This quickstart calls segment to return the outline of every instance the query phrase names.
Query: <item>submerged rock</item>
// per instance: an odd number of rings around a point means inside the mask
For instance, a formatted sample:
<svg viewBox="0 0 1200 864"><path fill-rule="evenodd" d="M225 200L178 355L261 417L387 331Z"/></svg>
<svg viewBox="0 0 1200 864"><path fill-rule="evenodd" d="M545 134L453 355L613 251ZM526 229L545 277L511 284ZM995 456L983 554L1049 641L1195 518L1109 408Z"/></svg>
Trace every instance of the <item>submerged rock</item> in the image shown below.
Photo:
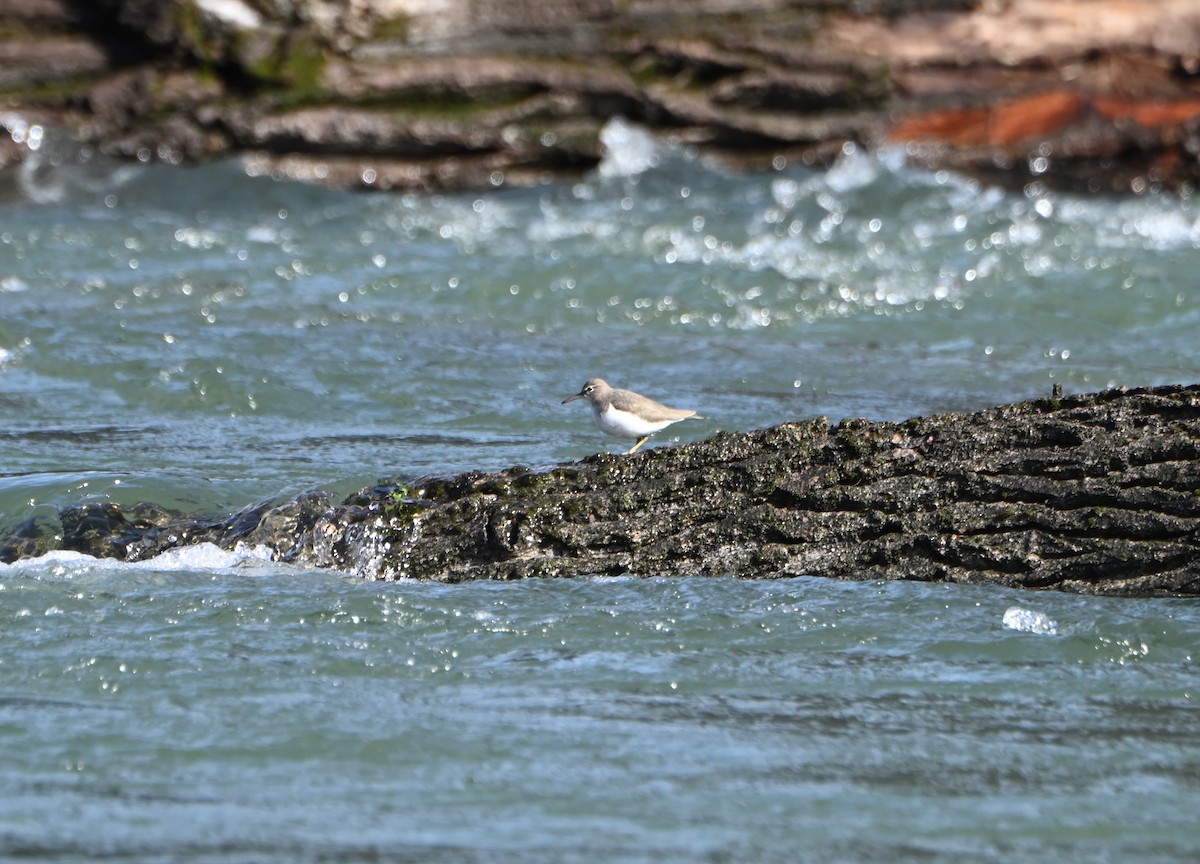
<svg viewBox="0 0 1200 864"><path fill-rule="evenodd" d="M755 578L808 575L850 579L902 579L967 582L1121 595L1200 594L1200 397L1199 386L1122 390L1028 402L972 413L935 415L894 423L848 420L831 427L823 418L744 433L719 433L708 440L626 456L599 455L537 473L518 466L501 472L379 483L335 504L322 492L248 508L230 518L210 520L164 514L156 509L89 504L63 511L61 531L35 530L42 542L30 547L28 529L0 544L0 558L43 553L57 536L62 547L109 557L144 558L179 545L208 541L229 549L240 542L272 548L277 558L300 565L336 568L374 579L414 578L447 581L581 575L730 575Z"/></svg>

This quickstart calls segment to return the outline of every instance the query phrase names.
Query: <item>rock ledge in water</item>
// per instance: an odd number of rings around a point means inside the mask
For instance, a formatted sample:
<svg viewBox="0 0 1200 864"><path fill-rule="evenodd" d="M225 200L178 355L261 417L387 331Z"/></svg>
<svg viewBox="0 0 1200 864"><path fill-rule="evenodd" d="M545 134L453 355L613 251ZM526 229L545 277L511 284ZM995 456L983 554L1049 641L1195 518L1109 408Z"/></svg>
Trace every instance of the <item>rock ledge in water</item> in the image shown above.
<svg viewBox="0 0 1200 864"><path fill-rule="evenodd" d="M413 578L446 581L580 575L729 575L771 578L791 575L966 582L1120 595L1200 595L1200 385L1123 390L1014 404L974 413L936 415L895 423L848 420L831 427L821 418L626 456L599 455L539 472L516 467L497 473L466 473L450 478L384 482L335 504L318 492L275 505L257 505L229 519L207 521L170 515L144 507L127 513L115 505L85 505L63 512L60 548L137 560L181 544L209 541L230 549L239 542L268 545L282 561L351 571L369 579ZM0 559L43 553L58 533L34 525L0 545Z"/></svg>

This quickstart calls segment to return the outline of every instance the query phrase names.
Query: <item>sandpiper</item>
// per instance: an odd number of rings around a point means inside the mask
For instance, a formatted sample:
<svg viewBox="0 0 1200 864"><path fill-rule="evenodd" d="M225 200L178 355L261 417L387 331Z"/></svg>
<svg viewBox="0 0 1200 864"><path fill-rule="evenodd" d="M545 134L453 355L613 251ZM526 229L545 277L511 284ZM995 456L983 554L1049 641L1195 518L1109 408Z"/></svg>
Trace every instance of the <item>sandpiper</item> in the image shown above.
<svg viewBox="0 0 1200 864"><path fill-rule="evenodd" d="M613 388L601 378L590 378L578 393L563 400L562 405L580 398L586 398L591 406L594 423L603 431L611 435L638 439L627 453L632 454L653 434L676 422L696 416L696 411L670 408L637 393L628 390Z"/></svg>

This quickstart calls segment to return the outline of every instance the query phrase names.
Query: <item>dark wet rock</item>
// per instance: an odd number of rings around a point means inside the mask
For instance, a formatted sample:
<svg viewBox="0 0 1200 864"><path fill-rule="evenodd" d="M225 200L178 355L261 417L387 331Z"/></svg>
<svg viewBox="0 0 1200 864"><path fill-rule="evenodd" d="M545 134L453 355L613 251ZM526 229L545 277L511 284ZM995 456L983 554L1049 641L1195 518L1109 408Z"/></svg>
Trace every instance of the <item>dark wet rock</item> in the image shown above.
<svg viewBox="0 0 1200 864"><path fill-rule="evenodd" d="M228 519L204 520L106 503L65 509L58 533L45 525L24 527L0 545L5 559L44 552L58 537L62 547L119 558L144 558L184 543L264 544L280 559L302 566L332 567L376 579L414 578L447 581L583 575L729 575L763 579L800 574L849 579L902 579L984 583L1116 595L1200 594L1200 385L1112 391L1026 402L968 414L943 414L894 423L848 420L831 427L823 418L744 433L721 433L703 441L626 456L599 455L537 472L519 466L500 472L381 482L336 503L317 491L277 504L257 504Z"/></svg>
<svg viewBox="0 0 1200 864"><path fill-rule="evenodd" d="M1123 0L905 0L862 2L763 0L745 8L723 2L548 0L542 3L283 0L13 0L0 9L0 108L61 124L112 154L177 162L238 153L259 173L358 188L490 186L541 182L592 167L601 156L598 132L612 116L623 116L741 165L760 167L795 160L814 165L835 158L845 143L904 146L913 162L1004 180L1117 192L1194 185L1200 172L1200 7L1192 0L1158 0L1152 14ZM6 145L0 159L15 159L22 150Z"/></svg>
<svg viewBox="0 0 1200 864"><path fill-rule="evenodd" d="M55 549L60 548L61 543L60 524L43 516L27 519L8 530L7 534L0 542L0 562L9 563L25 558L39 557Z"/></svg>

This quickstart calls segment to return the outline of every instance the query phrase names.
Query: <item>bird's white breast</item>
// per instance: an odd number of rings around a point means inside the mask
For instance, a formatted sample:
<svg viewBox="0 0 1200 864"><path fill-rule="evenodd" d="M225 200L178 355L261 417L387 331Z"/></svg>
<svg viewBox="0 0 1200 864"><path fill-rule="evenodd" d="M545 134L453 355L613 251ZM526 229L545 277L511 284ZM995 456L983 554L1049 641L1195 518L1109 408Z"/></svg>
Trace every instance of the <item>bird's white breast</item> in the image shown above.
<svg viewBox="0 0 1200 864"><path fill-rule="evenodd" d="M633 438L640 438L661 430L676 421L668 420L649 422L635 414L617 409L610 405L603 412L597 408L593 410L593 418L596 425L603 431L610 435Z"/></svg>

